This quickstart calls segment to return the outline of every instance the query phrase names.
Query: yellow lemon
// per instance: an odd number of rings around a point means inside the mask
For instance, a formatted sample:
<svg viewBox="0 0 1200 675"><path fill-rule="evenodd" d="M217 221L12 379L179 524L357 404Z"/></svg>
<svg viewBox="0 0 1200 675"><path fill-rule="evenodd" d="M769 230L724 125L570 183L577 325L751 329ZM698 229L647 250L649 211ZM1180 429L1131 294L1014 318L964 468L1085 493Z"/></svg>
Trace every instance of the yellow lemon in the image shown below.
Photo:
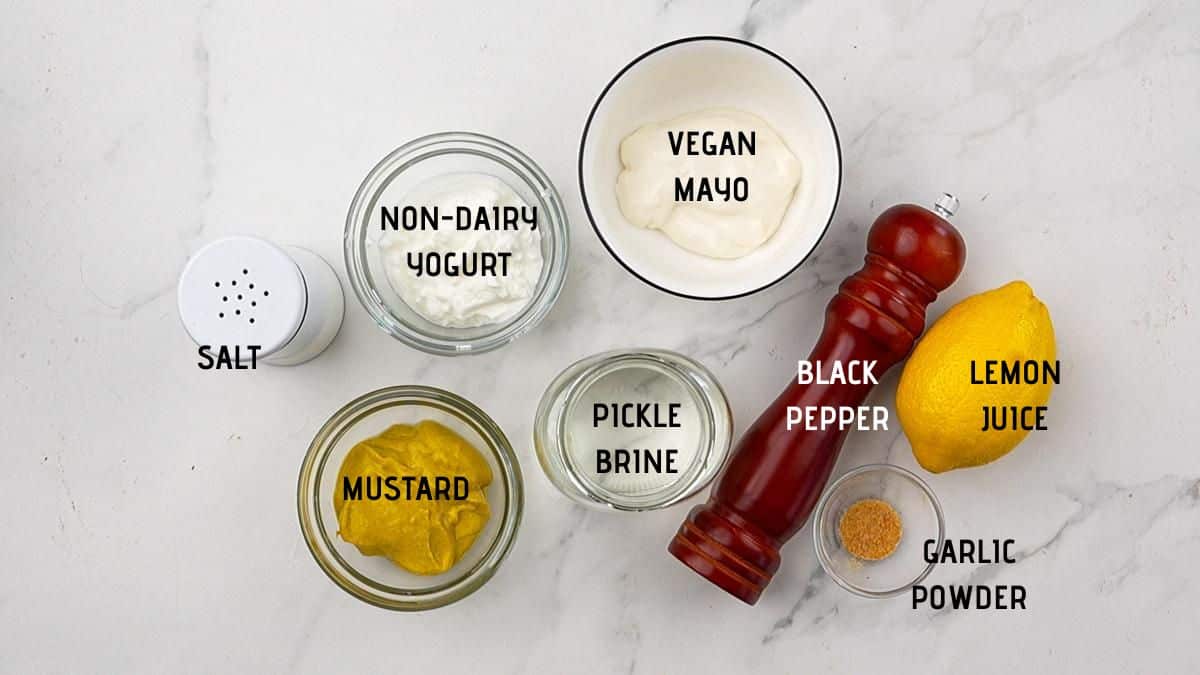
<svg viewBox="0 0 1200 675"><path fill-rule="evenodd" d="M1023 425L1013 424L1012 405L1018 412L1047 404L1057 372L1055 337L1049 312L1025 281L1014 281L1005 286L969 297L952 307L927 331L905 366L897 390L896 406L901 425L912 446L915 458L926 469L935 473L989 463L1008 453L1029 434ZM1008 411L1008 422L1001 431L986 423L985 414L993 405L997 411ZM973 384L972 380L994 383Z"/></svg>

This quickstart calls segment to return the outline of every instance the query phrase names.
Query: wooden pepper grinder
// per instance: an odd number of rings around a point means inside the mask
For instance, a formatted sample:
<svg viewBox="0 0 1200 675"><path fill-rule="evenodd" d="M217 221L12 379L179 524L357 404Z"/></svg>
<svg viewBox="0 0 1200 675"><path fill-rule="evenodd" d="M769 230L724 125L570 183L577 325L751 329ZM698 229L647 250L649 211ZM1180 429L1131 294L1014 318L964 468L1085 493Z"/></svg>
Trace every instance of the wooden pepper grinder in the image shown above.
<svg viewBox="0 0 1200 675"><path fill-rule="evenodd" d="M786 420L789 406L861 406L871 388L870 384L799 384L796 378L763 413L740 441L707 502L693 509L667 548L669 552L702 576L748 604L754 604L780 565L780 547L803 527L830 475L846 433L833 424L822 431L788 430ZM957 278L965 263L965 242L948 220L959 204L952 195L944 194L931 211L911 204L893 206L879 216L869 231L864 267L844 281L826 309L825 327L807 360L828 374L834 362L876 361L874 372L877 377L908 356L924 327L926 307Z"/></svg>

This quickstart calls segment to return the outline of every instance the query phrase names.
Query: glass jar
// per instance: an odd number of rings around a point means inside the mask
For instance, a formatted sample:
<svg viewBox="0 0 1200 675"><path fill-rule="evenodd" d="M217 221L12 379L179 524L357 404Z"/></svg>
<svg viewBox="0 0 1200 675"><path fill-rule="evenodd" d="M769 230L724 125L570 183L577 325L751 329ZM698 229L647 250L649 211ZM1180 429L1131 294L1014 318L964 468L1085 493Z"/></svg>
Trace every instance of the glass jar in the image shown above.
<svg viewBox="0 0 1200 675"><path fill-rule="evenodd" d="M547 477L564 494L579 503L625 511L642 511L666 507L690 497L710 482L725 464L732 437L732 416L723 390L710 372L696 361L671 351L647 349L609 351L583 359L567 367L547 388L538 407L534 427L534 440L538 458ZM638 444L637 455L630 445ZM633 427L627 426L632 415Z"/></svg>

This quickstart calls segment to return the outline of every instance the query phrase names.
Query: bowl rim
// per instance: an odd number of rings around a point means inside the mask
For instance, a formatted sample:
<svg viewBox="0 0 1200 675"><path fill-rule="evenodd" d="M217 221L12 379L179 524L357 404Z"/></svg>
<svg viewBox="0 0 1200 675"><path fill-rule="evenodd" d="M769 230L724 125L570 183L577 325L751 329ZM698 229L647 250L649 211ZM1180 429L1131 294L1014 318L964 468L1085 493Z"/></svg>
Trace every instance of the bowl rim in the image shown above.
<svg viewBox="0 0 1200 675"><path fill-rule="evenodd" d="M913 579L900 586L882 591L876 591L858 586L848 581L833 569L832 561L822 542L821 531L821 524L831 496L850 479L868 473L894 473L912 482L925 494L936 516L937 528L937 542L939 550L945 538L945 527L944 514L937 496L925 481L911 471L897 465L885 463L876 463L859 466L845 473L828 486L820 499L814 514L812 532L816 556L824 572L843 588L857 595L870 598L887 598L897 596L923 581L934 569L937 563L927 563L923 570Z"/></svg>
<svg viewBox="0 0 1200 675"><path fill-rule="evenodd" d="M733 439L733 417L726 392L713 373L699 361L675 351L653 348L627 348L605 351L582 358L563 369L546 388L536 410L533 428L535 453L547 479L562 494L576 503L595 508L623 512L644 512L668 508L690 498L711 483L728 462ZM615 493L603 491L586 479L570 455L567 438L568 417L581 396L602 378L626 368L654 370L669 378L698 403L698 418L702 425L705 451L696 455L690 482L683 476L645 498L623 497Z"/></svg>
<svg viewBox="0 0 1200 675"><path fill-rule="evenodd" d="M313 437L302 463L297 484L297 514L302 535L309 552L326 576L340 588L359 600L384 609L399 611L422 611L449 605L465 598L483 586L496 572L514 545L524 508L524 490L519 461L508 438L491 417L470 401L446 390L425 385L397 385L374 390L358 396L334 412ZM315 509L319 509L318 475L335 444L346 430L380 408L408 403L430 405L451 410L488 440L487 452L492 452L499 467L500 481L506 491L505 507L499 529L480 560L453 580L419 592L407 593L402 596L377 594L351 581L348 577L362 577L361 573L346 568L337 554L327 555L320 541L329 538L316 527Z"/></svg>
<svg viewBox="0 0 1200 675"><path fill-rule="evenodd" d="M427 134L413 139L392 150L377 162L363 178L348 208L343 235L343 256L350 285L359 302L379 327L391 336L409 346L429 354L448 356L485 353L507 345L539 325L554 306L565 284L570 255L570 223L563 200L552 180L534 160L518 148L498 138L478 132L452 130ZM450 154L469 154L487 158L517 174L528 189L532 190L545 207L547 224L542 225L552 233L551 257L545 261L539 283L544 277L545 284L523 309L508 320L479 328L492 328L489 332L472 338L460 339L445 335L431 335L419 332L371 296L375 286L368 278L364 250L367 228L360 221L369 215L368 210L394 177L425 160Z"/></svg>
<svg viewBox="0 0 1200 675"><path fill-rule="evenodd" d="M792 274L811 258L828 232L837 210L843 182L844 160L838 131L827 104L815 86L790 62L772 50L750 41L735 37L718 35L697 35L673 40L658 45L640 54L619 70L603 88L590 110L581 134L577 162L577 176L584 210L595 234L608 252L625 270L644 283L660 291L682 298L705 301L719 301L736 299L761 292L781 282ZM776 278L756 288L738 293L716 296L695 295L671 289L652 282L637 272L616 253L601 232L591 208L584 177L584 153L590 129L597 111L611 89L624 75L640 62L658 52L683 44L702 41L710 41L730 43L754 49L774 58L794 73L815 96L823 111L832 133L838 162L834 198L827 220L813 245L797 263Z"/></svg>

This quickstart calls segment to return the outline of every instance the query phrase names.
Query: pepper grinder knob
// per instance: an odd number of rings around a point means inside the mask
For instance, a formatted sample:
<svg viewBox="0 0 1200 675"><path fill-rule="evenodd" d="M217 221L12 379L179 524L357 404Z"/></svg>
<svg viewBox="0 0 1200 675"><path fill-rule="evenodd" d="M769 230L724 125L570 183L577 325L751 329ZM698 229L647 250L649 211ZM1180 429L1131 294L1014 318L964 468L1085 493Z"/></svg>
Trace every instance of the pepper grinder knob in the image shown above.
<svg viewBox="0 0 1200 675"><path fill-rule="evenodd" d="M950 219L955 213L959 205L959 200L953 195L949 193L943 193L934 204L934 211L944 219Z"/></svg>
<svg viewBox="0 0 1200 675"><path fill-rule="evenodd" d="M932 294L926 302L931 302L935 295L949 287L961 273L966 260L966 249L961 235L948 221L958 208L959 200L949 193L944 193L935 202L931 210L912 204L903 204L891 207L878 218L868 235L868 262L877 262L889 268L898 267L916 276L926 284L918 284L911 292L921 296ZM923 326L923 316L922 325L917 327L917 334Z"/></svg>

